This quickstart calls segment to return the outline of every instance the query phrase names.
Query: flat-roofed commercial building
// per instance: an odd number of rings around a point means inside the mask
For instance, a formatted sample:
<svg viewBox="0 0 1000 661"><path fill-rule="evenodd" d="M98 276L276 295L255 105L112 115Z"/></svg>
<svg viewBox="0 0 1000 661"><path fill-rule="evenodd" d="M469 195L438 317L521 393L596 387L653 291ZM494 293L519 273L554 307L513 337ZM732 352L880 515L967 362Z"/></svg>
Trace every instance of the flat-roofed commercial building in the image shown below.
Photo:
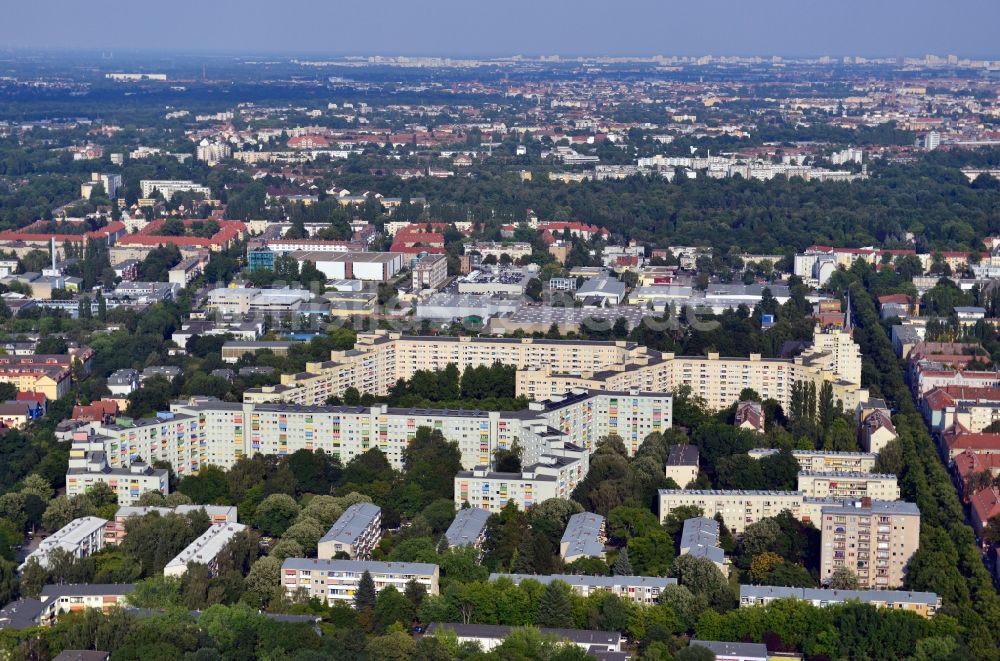
<svg viewBox="0 0 1000 661"><path fill-rule="evenodd" d="M792 450L792 455L798 463L801 471L842 472L854 473L859 472L873 472L878 454L873 453L859 452ZM778 453L778 449L768 448L756 448L747 452L751 458L758 459Z"/></svg>
<svg viewBox="0 0 1000 661"><path fill-rule="evenodd" d="M798 475L798 490L811 497L830 497L844 499L859 499L865 497L881 500L899 500L900 492L896 476L892 474L800 471Z"/></svg>
<svg viewBox="0 0 1000 661"><path fill-rule="evenodd" d="M560 554L566 563L570 563L580 558L593 557L604 559L605 555L604 547L606 542L605 517L595 513L581 512L571 516L560 542Z"/></svg>
<svg viewBox="0 0 1000 661"><path fill-rule="evenodd" d="M222 524L211 525L206 531L166 564L164 568L164 575L178 577L182 576L186 573L189 563L205 565L208 569L210 575L214 575L218 569L218 563L220 555L239 533L246 530L247 526L237 523L226 523Z"/></svg>
<svg viewBox="0 0 1000 661"><path fill-rule="evenodd" d="M76 518L40 542L39 546L27 556L19 569L23 569L31 559L35 558L43 568L47 568L49 564L49 554L56 550L69 552L74 558L83 558L93 554L104 548L105 542L104 531L108 521L102 518L91 516Z"/></svg>
<svg viewBox="0 0 1000 661"><path fill-rule="evenodd" d="M439 595L439 568L437 564L296 558L287 558L282 565L282 585L287 595L292 599L302 592L309 598L317 598L329 605L339 602L352 602L362 575L367 571L372 576L377 592L391 585L402 594L411 579L423 586L429 595Z"/></svg>
<svg viewBox="0 0 1000 661"><path fill-rule="evenodd" d="M822 509L821 531L822 541L820 563L820 581L826 585L838 568L845 567L857 576L860 585L870 588L887 589L899 587L904 583L909 561L919 547L920 512L916 504L898 501L875 501L865 498L858 502L842 506L830 506Z"/></svg>
<svg viewBox="0 0 1000 661"><path fill-rule="evenodd" d="M800 517L804 496L801 492L787 491L719 490L674 490L660 489L659 494L659 511L661 522L665 521L670 512L679 507L694 506L701 508L705 517L714 518L716 514L721 515L725 524L735 536L742 534L747 526L762 519L776 516L786 509L796 518Z"/></svg>
<svg viewBox="0 0 1000 661"><path fill-rule="evenodd" d="M486 526L491 513L481 508L468 507L458 510L454 519L445 533L445 538L449 547L454 548L465 546L470 546L481 549L486 536Z"/></svg>
<svg viewBox="0 0 1000 661"><path fill-rule="evenodd" d="M489 581L507 579L518 585L525 580L533 580L545 585L555 581L565 582L578 594L585 597L602 589L623 598L636 602L650 604L657 603L660 595L667 586L678 584L675 578L640 576L596 576L559 574L545 575L490 573Z"/></svg>
<svg viewBox="0 0 1000 661"><path fill-rule="evenodd" d="M395 277L404 266L404 254L400 252L339 252L306 250L289 252L287 255L297 260L301 266L306 262L312 262L318 270L331 280L353 279L377 282L385 282Z"/></svg>
<svg viewBox="0 0 1000 661"><path fill-rule="evenodd" d="M292 347L302 343L293 341L265 341L261 340L243 341L234 340L225 342L221 349L222 361L228 363L236 363L245 355L254 355L262 351L269 351L275 355L281 357L287 356Z"/></svg>
<svg viewBox="0 0 1000 661"><path fill-rule="evenodd" d="M339 553L345 553L353 560L367 560L371 551L381 538L381 508L371 503L357 503L348 507L319 542L317 556L322 559L333 558Z"/></svg>
<svg viewBox="0 0 1000 661"><path fill-rule="evenodd" d="M922 617L929 618L937 612L941 605L941 598L934 592L924 592L888 590L840 590L817 588L803 588L774 586L740 585L740 607L747 607L765 605L777 599L792 599L808 601L814 606L822 607L854 601L884 608L914 612Z"/></svg>

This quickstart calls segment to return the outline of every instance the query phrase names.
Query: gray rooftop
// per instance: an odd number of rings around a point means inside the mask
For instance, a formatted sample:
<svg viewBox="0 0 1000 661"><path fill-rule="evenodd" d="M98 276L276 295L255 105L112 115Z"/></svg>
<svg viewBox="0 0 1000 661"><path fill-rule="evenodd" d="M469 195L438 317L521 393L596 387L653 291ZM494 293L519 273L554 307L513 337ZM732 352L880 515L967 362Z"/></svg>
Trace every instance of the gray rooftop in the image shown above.
<svg viewBox="0 0 1000 661"><path fill-rule="evenodd" d="M619 632L556 628L539 628L540 633L544 636L552 636L578 644L605 646L612 646L616 647L620 645L622 636ZM439 628L454 631L459 637L500 639L506 638L515 627L509 626L495 625L450 623L431 623L427 628L426 634L433 635Z"/></svg>
<svg viewBox="0 0 1000 661"><path fill-rule="evenodd" d="M604 544L600 539L603 533L605 524L605 517L598 514L587 512L581 512L571 516L561 539L561 544L568 544L563 557L578 556L588 556L599 557L604 553Z"/></svg>
<svg viewBox="0 0 1000 661"><path fill-rule="evenodd" d="M334 541L353 545L364 532L380 514L381 508L371 503L357 503L347 508L320 541L320 543Z"/></svg>
<svg viewBox="0 0 1000 661"><path fill-rule="evenodd" d="M763 586L740 584L740 599L751 598L758 600L768 600L784 598L790 598L821 602L836 603L853 600L865 603L904 603L925 604L929 606L937 606L941 600L935 592L880 590L840 590L816 588L802 588L775 586Z"/></svg>
<svg viewBox="0 0 1000 661"><path fill-rule="evenodd" d="M490 581L506 578L518 584L526 580L533 580L546 585L554 581L561 581L571 585L584 585L596 588L612 588L616 586L631 586L643 588L656 588L663 589L669 585L677 585L677 579L664 577L636 576L598 576L558 574L546 575L491 573L489 577Z"/></svg>
<svg viewBox="0 0 1000 661"><path fill-rule="evenodd" d="M475 544L482 533L490 516L490 512L480 508L465 508L459 510L445 534L449 547L457 547Z"/></svg>
<svg viewBox="0 0 1000 661"><path fill-rule="evenodd" d="M358 574L368 571L373 574L433 575L438 569L438 565L429 563L368 561L354 560L333 560L306 558L287 558L282 565L282 570L299 570L343 572Z"/></svg>
<svg viewBox="0 0 1000 661"><path fill-rule="evenodd" d="M692 639L689 644L691 646L699 646L707 648L714 653L716 657L731 658L754 658L767 659L768 655L766 645L759 643L725 642L715 641L705 641Z"/></svg>
<svg viewBox="0 0 1000 661"><path fill-rule="evenodd" d="M666 464L669 466L698 466L699 458L699 451L697 446L687 444L671 445Z"/></svg>
<svg viewBox="0 0 1000 661"><path fill-rule="evenodd" d="M847 515L870 514L901 515L920 516L920 510L915 503L900 501L872 500L869 507L863 507L860 501L849 502L839 506L823 507L822 515Z"/></svg>

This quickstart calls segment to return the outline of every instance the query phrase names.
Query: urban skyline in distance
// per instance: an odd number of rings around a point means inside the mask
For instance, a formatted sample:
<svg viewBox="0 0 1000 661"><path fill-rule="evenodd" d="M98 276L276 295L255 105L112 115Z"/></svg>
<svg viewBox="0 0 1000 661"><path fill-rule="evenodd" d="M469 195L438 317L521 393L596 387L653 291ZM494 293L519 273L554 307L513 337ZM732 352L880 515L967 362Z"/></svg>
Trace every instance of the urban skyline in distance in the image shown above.
<svg viewBox="0 0 1000 661"><path fill-rule="evenodd" d="M0 50L13 48L236 52L477 56L488 57L518 54L652 55L658 53L748 55L760 54L882 57L947 52L973 58L996 57L995 26L1000 24L1000 3L983 0L955 0L945 13L928 0L869 2L853 0L830 4L791 2L745 3L734 0L691 4L626 0L610 7L592 0L552 0L542 3L512 0L493 11L453 0L418 3L391 0L373 5L361 3L322 3L315 0L292 0L284 4L284 20L261 20L274 12L264 0L246 0L235 13L229 3L197 3L192 0L177 0L169 13L114 1L109 12L96 12L69 0L11 5L0 28Z"/></svg>

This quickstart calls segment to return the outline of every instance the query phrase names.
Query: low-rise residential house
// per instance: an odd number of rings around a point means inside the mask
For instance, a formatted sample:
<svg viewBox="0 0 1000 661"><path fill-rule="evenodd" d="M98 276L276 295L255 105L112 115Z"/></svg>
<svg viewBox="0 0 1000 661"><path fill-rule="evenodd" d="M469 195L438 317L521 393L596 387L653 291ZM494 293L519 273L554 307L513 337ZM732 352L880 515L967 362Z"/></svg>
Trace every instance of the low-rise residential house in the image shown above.
<svg viewBox="0 0 1000 661"><path fill-rule="evenodd" d="M666 463L665 472L666 477L673 480L680 488L684 488L696 480L699 472L699 451L696 445L682 444L671 446Z"/></svg>
<svg viewBox="0 0 1000 661"><path fill-rule="evenodd" d="M737 408L735 414L735 425L737 428L761 433L765 432L765 419L763 410L761 404L755 401L742 401L737 404Z"/></svg>

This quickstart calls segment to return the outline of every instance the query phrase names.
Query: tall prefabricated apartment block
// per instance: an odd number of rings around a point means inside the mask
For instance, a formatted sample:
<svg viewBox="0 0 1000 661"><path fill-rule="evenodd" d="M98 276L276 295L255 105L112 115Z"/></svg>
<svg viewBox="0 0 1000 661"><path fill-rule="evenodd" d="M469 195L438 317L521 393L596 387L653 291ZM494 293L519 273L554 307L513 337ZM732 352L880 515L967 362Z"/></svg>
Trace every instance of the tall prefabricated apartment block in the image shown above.
<svg viewBox="0 0 1000 661"><path fill-rule="evenodd" d="M854 408L869 396L860 386L860 351L847 332L816 327L812 346L793 360L765 359L758 355L741 358L721 358L717 353L702 357L684 357L655 351L634 343L520 338L408 336L380 331L359 334L354 350L333 352L327 363L308 363L302 375L286 375L280 388L247 390L246 401L284 401L307 405L319 404L351 387L377 395L386 395L399 379L410 379L417 370L439 371L454 363L461 371L470 366L488 366L498 362L518 368L516 393L540 401L577 388L616 391L671 392L681 385L688 385L713 408L722 408L738 400L743 388L752 388L765 398L772 398L788 408L793 382L806 381L818 386L830 382L835 396L848 408Z"/></svg>
<svg viewBox="0 0 1000 661"><path fill-rule="evenodd" d="M308 598L317 598L330 605L339 602L352 602L362 576L367 571L372 576L377 592L391 585L402 594L411 579L423 586L429 595L439 595L439 565L424 563L387 562L298 558L288 558L283 562L281 581L286 594L292 598L303 592Z"/></svg>
<svg viewBox="0 0 1000 661"><path fill-rule="evenodd" d="M891 474L800 471L798 475L798 490L807 496L818 497L830 497L855 500L866 497L881 500L899 500L900 494L896 476Z"/></svg>
<svg viewBox="0 0 1000 661"><path fill-rule="evenodd" d="M569 445L588 456L602 436L618 433L633 452L649 433L671 428L672 396L652 393L575 392L552 401L532 403L527 410L509 412L348 406L322 406L310 407L282 404L246 404L212 401L177 403L154 419L138 420L119 419L115 424L93 423L110 467L124 467L139 458L149 462L166 460L179 475L193 474L206 464L229 468L242 457L258 454L287 455L299 450L321 450L346 462L375 447L383 452L392 466L401 469L403 452L421 426L440 431L447 439L458 443L466 469L489 464L496 449L509 449L517 440L526 464L549 462L545 457L562 454Z"/></svg>
<svg viewBox="0 0 1000 661"><path fill-rule="evenodd" d="M667 586L677 584L677 579L673 578L641 576L599 576L577 575L538 575L490 573L489 581L507 579L518 585L525 580L533 580L545 585L555 581L565 582L579 595L585 597L597 591L607 591L620 597L639 603L655 604Z"/></svg>
<svg viewBox="0 0 1000 661"><path fill-rule="evenodd" d="M353 560L367 560L371 551L381 538L381 508L370 503L357 503L347 508L330 529L319 541L317 557L323 559L332 559L339 553L345 553Z"/></svg>
<svg viewBox="0 0 1000 661"><path fill-rule="evenodd" d="M941 599L936 593L930 592L899 591L891 590L844 590L772 586L740 585L740 607L764 606L777 599L792 599L808 601L814 606L822 607L854 601L872 605L876 607L910 611L926 618L933 616L941 606Z"/></svg>
<svg viewBox="0 0 1000 661"><path fill-rule="evenodd" d="M205 565L208 569L210 576L217 573L220 555L239 533L245 530L247 526L237 523L227 523L211 525L206 531L166 564L164 568L164 576L182 577L186 572L189 563Z"/></svg>
<svg viewBox="0 0 1000 661"><path fill-rule="evenodd" d="M793 450L792 455L798 463L801 471L836 472L854 473L859 472L872 472L878 455L874 453L859 452ZM756 448L747 452L751 458L758 459L778 453L778 449L766 448Z"/></svg>
<svg viewBox="0 0 1000 661"><path fill-rule="evenodd" d="M903 584L909 560L919 547L920 512L916 504L897 501L874 501L866 498L851 504L822 508L821 523L822 543L820 565L820 579L825 585L838 567L847 567L856 575L861 586L878 589L895 588Z"/></svg>

